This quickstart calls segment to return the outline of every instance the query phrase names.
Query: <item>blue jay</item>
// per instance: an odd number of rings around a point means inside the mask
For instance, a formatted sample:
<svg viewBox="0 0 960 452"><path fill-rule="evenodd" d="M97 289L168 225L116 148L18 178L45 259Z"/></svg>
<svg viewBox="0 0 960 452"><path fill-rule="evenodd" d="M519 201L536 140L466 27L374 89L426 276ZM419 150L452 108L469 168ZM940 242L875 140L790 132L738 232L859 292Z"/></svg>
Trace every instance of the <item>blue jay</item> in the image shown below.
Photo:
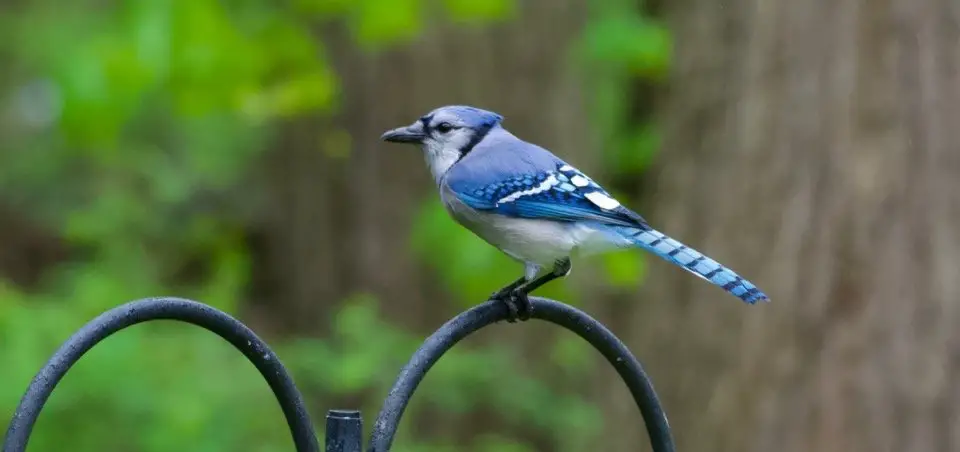
<svg viewBox="0 0 960 452"><path fill-rule="evenodd" d="M410 125L387 131L380 139L390 142L419 145L437 185L445 208L456 221L490 244L524 265L524 276L491 295L508 306L511 322L530 319L529 293L546 283L570 274L572 253L587 254L629 247L640 247L722 288L731 294L750 304L768 300L767 296L751 283L714 260L652 228L641 216L623 206L590 178L542 147L523 141L502 127L502 115L470 106L445 106L432 111Z"/></svg>

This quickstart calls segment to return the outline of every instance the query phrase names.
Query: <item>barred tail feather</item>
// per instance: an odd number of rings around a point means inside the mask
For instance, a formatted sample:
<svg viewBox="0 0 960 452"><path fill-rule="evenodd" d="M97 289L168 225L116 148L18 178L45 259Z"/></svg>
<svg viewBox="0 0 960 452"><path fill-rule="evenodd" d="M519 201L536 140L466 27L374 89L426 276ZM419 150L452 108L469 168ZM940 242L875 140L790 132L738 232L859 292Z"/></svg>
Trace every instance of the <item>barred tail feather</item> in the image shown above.
<svg viewBox="0 0 960 452"><path fill-rule="evenodd" d="M754 285L731 270L723 266L714 260L654 229L625 229L621 233L634 244L653 253L718 286L747 303L752 304L762 301L769 301L768 297Z"/></svg>

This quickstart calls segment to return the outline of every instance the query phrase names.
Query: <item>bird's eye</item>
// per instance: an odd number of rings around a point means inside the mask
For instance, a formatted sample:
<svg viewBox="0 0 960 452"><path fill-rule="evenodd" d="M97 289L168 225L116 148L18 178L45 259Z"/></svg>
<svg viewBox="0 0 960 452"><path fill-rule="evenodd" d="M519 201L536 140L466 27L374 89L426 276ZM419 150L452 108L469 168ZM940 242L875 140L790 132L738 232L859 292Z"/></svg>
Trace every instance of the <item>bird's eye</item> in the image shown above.
<svg viewBox="0 0 960 452"><path fill-rule="evenodd" d="M446 122L442 122L436 126L436 129L441 133L446 133L450 131L454 128L450 123Z"/></svg>

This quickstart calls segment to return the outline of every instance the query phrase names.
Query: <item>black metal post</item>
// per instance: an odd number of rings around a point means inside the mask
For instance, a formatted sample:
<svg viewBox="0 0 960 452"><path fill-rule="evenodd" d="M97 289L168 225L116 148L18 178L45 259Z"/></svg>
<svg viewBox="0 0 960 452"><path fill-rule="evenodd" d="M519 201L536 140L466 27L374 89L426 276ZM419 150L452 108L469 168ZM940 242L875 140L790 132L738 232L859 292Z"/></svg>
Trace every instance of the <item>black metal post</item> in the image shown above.
<svg viewBox="0 0 960 452"><path fill-rule="evenodd" d="M330 410L327 415L326 422L326 433L325 452L362 452L362 419L359 411L351 410Z"/></svg>
<svg viewBox="0 0 960 452"><path fill-rule="evenodd" d="M298 452L319 452L319 445L303 400L288 373L273 351L253 332L240 322L223 312L204 304L180 298L148 298L127 303L102 314L84 326L63 344L34 378L19 405L8 428L3 445L2 452L24 452L32 429L44 405L58 383L72 366L90 349L105 338L126 327L151 320L177 320L193 324L214 332L240 350L255 366L266 380L277 398L291 431Z"/></svg>
<svg viewBox="0 0 960 452"><path fill-rule="evenodd" d="M675 452L675 447L666 417L651 383L639 362L619 339L603 325L585 313L569 305L538 297L531 297L532 317L551 322L571 330L592 344L615 368L628 387L643 416L654 452ZM447 350L468 335L484 327L507 318L508 312L504 304L498 301L489 301L462 313L449 321L427 339L401 371L374 424L369 447L369 452L388 452L390 448L401 417L413 393L427 372Z"/></svg>

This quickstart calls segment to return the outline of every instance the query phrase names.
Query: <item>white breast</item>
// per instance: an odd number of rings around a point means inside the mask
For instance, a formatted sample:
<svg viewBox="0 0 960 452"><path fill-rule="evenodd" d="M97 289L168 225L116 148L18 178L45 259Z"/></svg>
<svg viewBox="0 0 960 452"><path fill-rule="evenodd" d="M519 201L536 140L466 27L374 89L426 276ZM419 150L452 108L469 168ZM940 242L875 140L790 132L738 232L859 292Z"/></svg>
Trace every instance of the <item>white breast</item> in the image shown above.
<svg viewBox="0 0 960 452"><path fill-rule="evenodd" d="M464 204L445 186L441 184L441 198L448 211L455 220L484 240L517 260L534 263L550 269L557 260L570 256L574 253L592 253L623 246L610 237L610 232L601 231L584 224L546 220L517 218L486 212L477 211Z"/></svg>

